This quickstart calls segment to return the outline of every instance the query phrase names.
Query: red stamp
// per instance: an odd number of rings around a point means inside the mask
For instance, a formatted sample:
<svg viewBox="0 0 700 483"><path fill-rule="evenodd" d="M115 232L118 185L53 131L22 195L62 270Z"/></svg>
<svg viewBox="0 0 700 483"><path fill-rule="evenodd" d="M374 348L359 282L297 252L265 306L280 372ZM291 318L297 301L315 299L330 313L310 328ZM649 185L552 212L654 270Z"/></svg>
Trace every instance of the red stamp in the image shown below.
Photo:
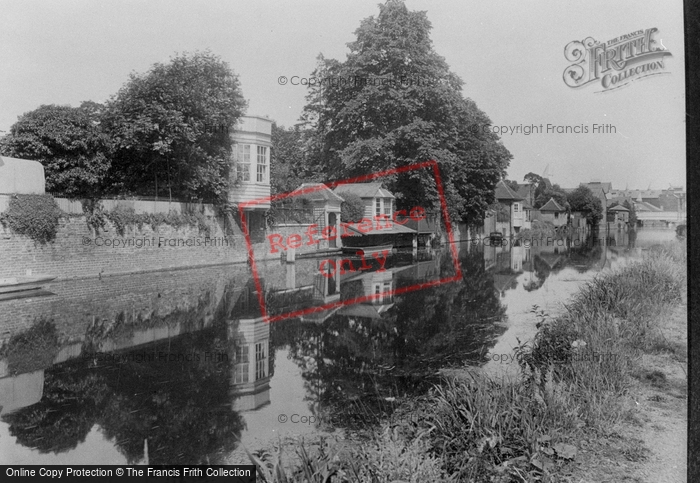
<svg viewBox="0 0 700 483"><path fill-rule="evenodd" d="M249 262L253 276L258 300L263 320L268 323L332 309L337 307L380 300L388 296L399 295L426 288L461 280L462 274L449 216L438 166L436 161L426 161L367 175L360 176L331 183L315 185L285 193L240 203L239 210L242 227L245 237ZM435 181L439 197L441 215L444 224L455 272L452 276L425 281L391 290L372 294L279 314L269 314L254 255L254 250L244 209L258 205L310 194L321 190L370 181L397 174L420 169L431 170ZM333 225L325 226L319 233L317 224L310 224L305 232L284 237L278 234L269 235L266 239L267 251L273 253L300 248L304 242L312 246L322 240L341 239L357 234L380 233L384 230L390 230L393 224L404 225L407 219L419 221L425 218L425 210L419 206L408 210L399 210L391 215L379 214L371 218L367 217L356 223L340 223L337 230ZM358 260L344 259L337 263L331 259L321 261L321 275L328 277L336 271L341 274L370 269L367 259L379 262L379 272L383 271L386 260L390 253L387 249L364 250L358 246L356 254Z"/></svg>

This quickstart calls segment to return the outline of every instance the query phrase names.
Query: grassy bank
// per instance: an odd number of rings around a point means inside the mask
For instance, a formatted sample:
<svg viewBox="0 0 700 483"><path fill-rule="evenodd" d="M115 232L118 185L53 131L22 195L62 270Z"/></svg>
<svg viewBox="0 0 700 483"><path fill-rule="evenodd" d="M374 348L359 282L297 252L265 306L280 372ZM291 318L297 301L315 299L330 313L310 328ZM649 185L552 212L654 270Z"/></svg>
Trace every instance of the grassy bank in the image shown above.
<svg viewBox="0 0 700 483"><path fill-rule="evenodd" d="M532 341L517 348L517 356L523 371L517 379L494 380L475 373L463 377L447 379L424 397L401 408L394 419L403 422L397 425L386 424L360 444L324 445L310 455L302 448L293 470L281 463L261 481L296 481L311 482L334 481L388 482L457 481L558 481L577 472L586 471L584 466L592 462L582 454L595 454L597 442L617 439L613 450L628 461L640 461L647 451L640 440L621 438L614 428L636 424L632 389L639 380L655 378L639 364L644 354L673 353L684 349L671 343L663 336L660 323L679 302L687 286L685 247L674 247L648 251L643 259L614 272L601 275L585 285L567 305L564 313L555 319L538 310L538 332ZM276 457L264 461L252 457L261 467L267 468Z"/></svg>

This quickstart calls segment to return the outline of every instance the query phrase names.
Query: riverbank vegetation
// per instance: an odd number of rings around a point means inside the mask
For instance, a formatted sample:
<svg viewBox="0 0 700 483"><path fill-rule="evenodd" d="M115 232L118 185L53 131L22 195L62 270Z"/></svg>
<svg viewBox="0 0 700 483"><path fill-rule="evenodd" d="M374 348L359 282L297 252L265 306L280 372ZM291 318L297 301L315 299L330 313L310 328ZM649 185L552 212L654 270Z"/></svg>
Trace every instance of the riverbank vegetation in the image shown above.
<svg viewBox="0 0 700 483"><path fill-rule="evenodd" d="M620 435L621 428L641 425L636 414L634 395L635 385L654 376L639 363L645 354L677 353L680 358L685 349L664 339L661 322L680 301L687 285L685 246L653 247L642 259L615 271L602 274L584 286L566 306L563 314L553 318L538 308L533 309L539 320L537 334L533 340L516 348L516 355L522 369L516 378L492 379L475 370L445 379L422 398L406 403L390 418L400 424L387 423L358 441L322 445L311 455L302 445L291 467L285 470L284 459L267 455L250 455L252 461L262 468L261 481L378 481L382 482L403 481L555 481L589 471L601 455L626 462L644 461L648 452L641 440Z"/></svg>

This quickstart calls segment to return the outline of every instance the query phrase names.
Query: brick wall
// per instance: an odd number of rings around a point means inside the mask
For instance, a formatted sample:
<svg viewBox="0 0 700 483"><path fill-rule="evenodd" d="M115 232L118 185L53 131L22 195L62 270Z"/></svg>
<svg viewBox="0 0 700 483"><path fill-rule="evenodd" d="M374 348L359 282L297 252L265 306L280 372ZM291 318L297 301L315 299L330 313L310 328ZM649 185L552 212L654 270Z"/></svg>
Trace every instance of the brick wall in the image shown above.
<svg viewBox="0 0 700 483"><path fill-rule="evenodd" d="M27 269L35 273L56 275L59 280L77 278L96 277L103 275L132 273L190 267L247 262L247 251L244 236L236 224L225 233L223 221L210 217L211 232L208 236L195 227L181 227L177 229L167 225L160 225L154 230L149 226L127 228L122 237L110 223L97 233L87 224L84 216L61 218L56 240L44 246L23 235L19 235L0 225L0 278L25 275ZM279 254L271 255L261 240L253 246L256 259L279 258Z"/></svg>

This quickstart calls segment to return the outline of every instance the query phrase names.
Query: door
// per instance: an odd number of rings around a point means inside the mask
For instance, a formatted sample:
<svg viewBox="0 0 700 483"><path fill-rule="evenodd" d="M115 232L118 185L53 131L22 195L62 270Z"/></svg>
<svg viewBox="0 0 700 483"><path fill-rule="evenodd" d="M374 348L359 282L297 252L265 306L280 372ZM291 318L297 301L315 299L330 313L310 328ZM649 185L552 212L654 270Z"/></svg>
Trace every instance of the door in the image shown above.
<svg viewBox="0 0 700 483"><path fill-rule="evenodd" d="M336 212L332 212L328 214L328 226L333 227L333 229L329 231L331 232L329 233L333 233L335 232L336 224ZM334 238L329 239L329 247L332 248L336 248L337 246L337 238L340 234L336 234L336 237Z"/></svg>

